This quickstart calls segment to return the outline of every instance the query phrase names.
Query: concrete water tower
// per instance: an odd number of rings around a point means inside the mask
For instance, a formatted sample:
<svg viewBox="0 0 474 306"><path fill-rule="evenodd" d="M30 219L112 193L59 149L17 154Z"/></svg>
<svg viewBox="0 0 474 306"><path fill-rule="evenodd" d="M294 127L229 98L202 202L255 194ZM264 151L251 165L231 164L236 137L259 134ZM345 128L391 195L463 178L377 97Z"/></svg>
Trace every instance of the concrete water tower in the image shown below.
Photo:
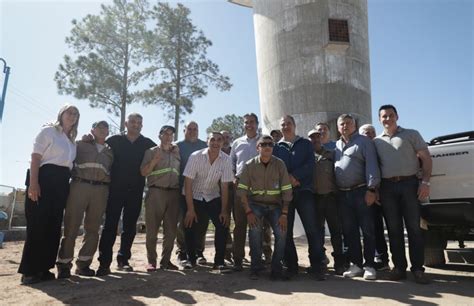
<svg viewBox="0 0 474 306"><path fill-rule="evenodd" d="M253 8L260 107L264 131L279 127L279 119L283 114L292 114L296 120L298 134L303 136L319 121L330 122L332 137L336 135L336 119L342 113L351 113L360 125L371 121L370 65L369 60L367 0L227 0L233 3Z"/></svg>

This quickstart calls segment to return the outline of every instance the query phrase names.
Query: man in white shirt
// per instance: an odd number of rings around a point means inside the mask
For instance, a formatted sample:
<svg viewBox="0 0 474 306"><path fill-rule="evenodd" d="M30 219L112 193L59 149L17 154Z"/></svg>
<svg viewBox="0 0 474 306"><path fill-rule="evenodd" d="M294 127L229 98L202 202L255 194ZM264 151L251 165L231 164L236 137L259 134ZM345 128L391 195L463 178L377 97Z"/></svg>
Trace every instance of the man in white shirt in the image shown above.
<svg viewBox="0 0 474 306"><path fill-rule="evenodd" d="M224 259L225 248L229 222L228 191L228 184L233 181L233 176L231 160L229 156L221 151L223 143L223 135L218 132L211 132L208 136L208 148L197 151L192 154L189 159L183 174L185 178L184 191L186 199L187 209L185 220L186 234L186 241L188 256L191 265L195 266L196 260L196 248L202 232L206 230L207 226L203 221L207 221L207 216L211 219L215 227L215 249L214 268L221 271L225 270Z"/></svg>

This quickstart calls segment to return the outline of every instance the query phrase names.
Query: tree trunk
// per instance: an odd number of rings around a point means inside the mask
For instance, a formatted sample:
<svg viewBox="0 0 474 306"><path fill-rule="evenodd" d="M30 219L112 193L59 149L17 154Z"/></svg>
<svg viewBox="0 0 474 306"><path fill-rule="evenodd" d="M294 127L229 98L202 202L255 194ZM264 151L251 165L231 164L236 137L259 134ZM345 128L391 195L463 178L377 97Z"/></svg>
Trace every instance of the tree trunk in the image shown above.
<svg viewBox="0 0 474 306"><path fill-rule="evenodd" d="M179 131L179 122L180 110L180 106L176 104L175 107L174 125L175 129L176 133L175 131L174 140L176 141L178 137Z"/></svg>

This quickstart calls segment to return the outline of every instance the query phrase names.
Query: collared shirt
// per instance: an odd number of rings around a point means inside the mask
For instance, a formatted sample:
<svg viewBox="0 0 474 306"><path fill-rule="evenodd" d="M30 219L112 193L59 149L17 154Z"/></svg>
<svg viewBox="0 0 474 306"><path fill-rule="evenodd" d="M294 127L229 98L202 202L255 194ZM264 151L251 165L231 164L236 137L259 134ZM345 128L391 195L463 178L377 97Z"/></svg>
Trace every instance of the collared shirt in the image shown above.
<svg viewBox="0 0 474 306"><path fill-rule="evenodd" d="M401 127L398 127L395 134L392 137L384 133L374 139L374 142L379 159L381 173L383 178L388 178L396 176L406 176L415 175L418 171L420 167L419 161L416 153L421 150L427 149L427 145L418 131L410 129L405 129Z"/></svg>
<svg viewBox="0 0 474 306"><path fill-rule="evenodd" d="M357 132L354 132L350 137L349 141L346 145L342 139L342 137L336 142L335 161L335 169L336 183L339 188L350 188L365 183L369 187L376 187L380 182L380 173L377 160L377 156L374 144L369 138L361 135Z"/></svg>
<svg viewBox="0 0 474 306"><path fill-rule="evenodd" d="M314 176L313 180L314 184L314 190L316 194L322 195L337 191L335 179L334 166L335 152L332 150L328 150L323 146L320 153L314 152L315 157Z"/></svg>
<svg viewBox="0 0 474 306"><path fill-rule="evenodd" d="M254 138L250 138L245 135L238 138L233 142L230 155L232 159L232 163L234 172L237 177L241 174L244 166L247 161L253 158L258 155L257 146L257 142L261 135L257 134Z"/></svg>
<svg viewBox="0 0 474 306"><path fill-rule="evenodd" d="M238 191L240 195L248 195L250 201L257 204L281 205L283 201L290 202L292 199L292 188L286 167L283 161L276 157L272 156L266 165L261 162L260 156L256 156L245 163L244 168L239 178Z"/></svg>
<svg viewBox="0 0 474 306"><path fill-rule="evenodd" d="M156 151L160 151L160 158L158 162L154 167L151 172L147 177L147 186L154 186L158 187L179 189L179 180L180 158L179 149L177 145L173 145L169 150L164 150L159 146L154 147L147 150L143 159L141 166L142 167L151 161L156 153Z"/></svg>
<svg viewBox="0 0 474 306"><path fill-rule="evenodd" d="M74 168L72 172L72 176L88 180L103 182L110 182L111 180L110 176L111 166L113 162L113 153L111 148L107 144L103 145L88 142L78 141L77 144L77 155L74 164Z"/></svg>
<svg viewBox="0 0 474 306"><path fill-rule="evenodd" d="M182 140L176 143L176 144L179 148L180 158L181 159L180 166L180 175L179 180L180 188L182 188L184 184L184 178L183 173L189 158L191 154L197 151L202 149L207 148L207 143L199 139L198 138L195 142L185 141L187 140Z"/></svg>
<svg viewBox="0 0 474 306"><path fill-rule="evenodd" d="M330 141L324 144L323 145L324 148L328 150L335 150L336 148L336 141L330 140Z"/></svg>
<svg viewBox="0 0 474 306"><path fill-rule="evenodd" d="M146 150L156 145L152 140L141 135L133 142L128 139L126 135L115 135L108 138L105 142L113 149L114 160L111 172L111 186L119 188L124 188L143 189L145 183L145 179L140 172L140 166Z"/></svg>
<svg viewBox="0 0 474 306"><path fill-rule="evenodd" d="M281 159L285 164L290 175L291 175L300 182L299 186L293 188L294 193L307 190L313 191L313 169L315 162L314 152L312 143L308 140L302 137L296 136L293 143L287 142L281 139L273 149L273 155Z"/></svg>
<svg viewBox="0 0 474 306"><path fill-rule="evenodd" d="M211 165L208 153L209 149L206 148L195 152L190 156L188 162L184 171L183 176L193 179L192 186L193 199L201 201L204 199L207 203L208 202L220 196L220 182L225 183L233 182L234 176L232 170L231 160L229 156L220 150L219 154L215 161ZM183 189L183 195L184 193L184 187Z"/></svg>
<svg viewBox="0 0 474 306"><path fill-rule="evenodd" d="M70 140L64 132L63 132L61 127L57 128L53 126L47 126L42 129L35 139L33 147L33 152L42 155L40 166L47 164L52 164L65 167L72 169L73 167L73 162L76 157L76 144Z"/></svg>

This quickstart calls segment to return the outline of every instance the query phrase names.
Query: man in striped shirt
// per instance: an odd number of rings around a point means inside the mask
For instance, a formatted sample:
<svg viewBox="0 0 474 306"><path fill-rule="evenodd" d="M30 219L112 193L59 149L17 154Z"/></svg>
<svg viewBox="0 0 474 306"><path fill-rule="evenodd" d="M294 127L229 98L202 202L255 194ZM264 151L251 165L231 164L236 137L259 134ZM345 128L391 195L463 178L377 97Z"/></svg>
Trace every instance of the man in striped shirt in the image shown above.
<svg viewBox="0 0 474 306"><path fill-rule="evenodd" d="M197 151L192 154L189 159L183 174L185 178L184 189L184 193L186 198L187 210L184 224L186 228L186 241L188 256L191 265L195 266L196 260L196 247L198 246L201 235L207 229L207 217L211 219L215 227L215 249L214 268L222 271L226 269L224 262L224 258L226 239L229 223L228 190L228 184L233 181L233 176L231 160L229 156L221 151L223 143L223 135L218 132L211 132L208 136L208 148Z"/></svg>

